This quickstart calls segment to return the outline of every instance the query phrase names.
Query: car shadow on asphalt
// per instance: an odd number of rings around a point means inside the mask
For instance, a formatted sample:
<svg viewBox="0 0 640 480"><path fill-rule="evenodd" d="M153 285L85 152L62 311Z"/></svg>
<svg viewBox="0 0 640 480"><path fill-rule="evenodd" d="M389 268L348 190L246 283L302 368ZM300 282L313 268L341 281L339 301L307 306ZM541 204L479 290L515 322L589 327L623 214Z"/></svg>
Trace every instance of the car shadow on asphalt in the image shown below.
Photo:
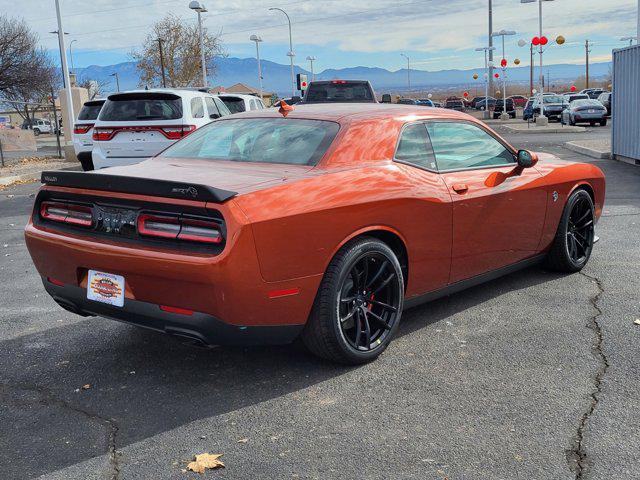
<svg viewBox="0 0 640 480"><path fill-rule="evenodd" d="M199 419L220 415L294 392L347 373L356 368L337 365L316 358L295 346L238 348L200 348L162 334L99 318L92 318L85 321L2 342L1 357L0 403L6 407L0 417L1 424L13 426L0 430L0 443L6 446L0 460L0 471L30 476L53 471L108 452L108 426L117 425L117 449ZM407 311L399 331L399 336L407 335L503 294L554 280L559 276L532 268ZM27 443L30 457L44 459L25 468L21 462ZM50 414L37 416L39 435L34 435L34 409L49 408ZM59 438L72 438L77 448L60 445ZM104 443L94 439L104 434Z"/></svg>

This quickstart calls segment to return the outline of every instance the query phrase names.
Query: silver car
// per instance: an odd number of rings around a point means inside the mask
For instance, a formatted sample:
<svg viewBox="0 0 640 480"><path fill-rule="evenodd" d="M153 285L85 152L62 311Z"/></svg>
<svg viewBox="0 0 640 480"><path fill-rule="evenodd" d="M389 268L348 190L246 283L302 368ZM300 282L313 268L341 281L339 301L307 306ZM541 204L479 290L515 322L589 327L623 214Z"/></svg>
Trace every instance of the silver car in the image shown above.
<svg viewBox="0 0 640 480"><path fill-rule="evenodd" d="M607 111L603 104L597 100L587 99L580 99L572 101L567 108L562 112L561 123L565 125L575 125L578 123L588 123L593 127L597 122L602 126L606 126L607 122L607 118L606 117Z"/></svg>

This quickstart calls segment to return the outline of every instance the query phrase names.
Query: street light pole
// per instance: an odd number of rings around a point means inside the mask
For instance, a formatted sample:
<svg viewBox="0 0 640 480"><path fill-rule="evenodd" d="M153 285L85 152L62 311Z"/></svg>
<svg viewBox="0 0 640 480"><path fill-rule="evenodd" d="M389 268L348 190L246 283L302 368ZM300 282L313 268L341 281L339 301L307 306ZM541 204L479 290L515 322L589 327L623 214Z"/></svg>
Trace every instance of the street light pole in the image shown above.
<svg viewBox="0 0 640 480"><path fill-rule="evenodd" d="M259 89L260 99L263 100L263 89L262 76L260 56L259 49L259 43L263 41L261 37L257 35L252 34L249 39L255 43L256 47L256 56L258 69Z"/></svg>
<svg viewBox="0 0 640 480"><path fill-rule="evenodd" d="M118 73L116 72L109 75L115 77L116 81L117 92L120 92L119 79Z"/></svg>
<svg viewBox="0 0 640 480"><path fill-rule="evenodd" d="M71 41L69 45L69 51L71 66L71 71L73 71L75 70L73 57L72 50L72 46L74 42L77 42L77 39L75 39Z"/></svg>
<svg viewBox="0 0 640 480"><path fill-rule="evenodd" d="M493 39L492 35L493 31L493 17L492 0L488 0L488 46L493 48ZM489 90L493 93L493 59L494 61L493 53L493 49L488 52L489 64Z"/></svg>
<svg viewBox="0 0 640 480"><path fill-rule="evenodd" d="M202 19L201 14L208 12L205 6L199 2L194 0L189 3L189 8L197 12L199 33L200 47L201 58L202 74L202 79L203 87L207 87L208 82L207 79L206 61L204 45L204 39L202 25Z"/></svg>
<svg viewBox="0 0 640 480"><path fill-rule="evenodd" d="M293 50L292 41L292 32L291 21L289 15L283 9L276 7L272 7L268 10L272 11L276 10L282 12L286 17L288 22L289 32L289 38L290 50L286 55L290 57L291 73L292 93L292 97L295 96L296 86L294 70L294 59L295 55Z"/></svg>
<svg viewBox="0 0 640 480"><path fill-rule="evenodd" d="M409 91L411 89L410 74L410 57L403 53L399 54L407 59L407 73L408 87Z"/></svg>
<svg viewBox="0 0 640 480"><path fill-rule="evenodd" d="M162 45L163 41L160 37L157 40L159 48L159 52L160 62L161 72L162 82L163 88L166 88L166 79L164 62L163 47Z"/></svg>
<svg viewBox="0 0 640 480"><path fill-rule="evenodd" d="M69 134L69 138L72 131L73 133L75 115L74 113L71 86L69 72L67 62L63 28L59 0L55 0L58 29L58 38L62 64L63 76L65 84L65 88L67 99L67 109L66 130Z"/></svg>
<svg viewBox="0 0 640 480"><path fill-rule="evenodd" d="M492 37L502 37L502 69L503 91L503 112L501 116L503 120L504 119L508 118L506 103L506 64L503 63L506 61L505 44L505 36L511 36L516 35L517 32L513 31L508 31L503 29L502 31L492 33Z"/></svg>
<svg viewBox="0 0 640 480"><path fill-rule="evenodd" d="M488 60L488 55L492 55L493 50L496 48L492 46L487 47L476 48L475 51L484 51L485 69L485 110L482 116L486 119L490 118L489 117L489 103L488 99L489 95L490 62Z"/></svg>
<svg viewBox="0 0 640 480"><path fill-rule="evenodd" d="M315 75L313 62L317 59L316 58L315 56L309 56L306 58L310 63L310 69L312 76L312 81L315 81Z"/></svg>

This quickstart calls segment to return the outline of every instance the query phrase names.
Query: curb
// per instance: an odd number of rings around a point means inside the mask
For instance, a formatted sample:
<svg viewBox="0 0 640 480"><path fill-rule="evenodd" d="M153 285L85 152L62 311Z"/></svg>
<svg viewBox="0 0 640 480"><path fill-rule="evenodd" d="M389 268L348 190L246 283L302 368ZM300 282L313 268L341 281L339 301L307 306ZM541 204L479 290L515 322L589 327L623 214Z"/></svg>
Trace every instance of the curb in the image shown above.
<svg viewBox="0 0 640 480"><path fill-rule="evenodd" d="M594 149L581 145L577 142L565 142L563 147L567 149L596 159L611 159L611 152L609 151L598 150Z"/></svg>
<svg viewBox="0 0 640 480"><path fill-rule="evenodd" d="M539 127L535 126L528 128L514 127L510 125L502 125L503 128L507 130L511 133L532 134L544 134L567 133L581 133L586 132L587 128L575 126L553 127Z"/></svg>
<svg viewBox="0 0 640 480"><path fill-rule="evenodd" d="M0 187L6 187L11 185L17 182L24 182L29 180L33 180L35 182L39 181L40 174L39 172L33 173L4 177L0 177Z"/></svg>

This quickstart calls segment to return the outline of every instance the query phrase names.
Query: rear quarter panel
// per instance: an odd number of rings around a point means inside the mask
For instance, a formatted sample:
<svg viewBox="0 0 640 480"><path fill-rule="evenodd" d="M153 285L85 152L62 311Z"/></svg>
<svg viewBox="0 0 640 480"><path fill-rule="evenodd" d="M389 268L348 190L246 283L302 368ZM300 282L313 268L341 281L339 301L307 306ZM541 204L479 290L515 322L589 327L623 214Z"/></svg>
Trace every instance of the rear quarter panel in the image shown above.
<svg viewBox="0 0 640 480"><path fill-rule="evenodd" d="M389 161L353 168L334 171L279 187L238 197L237 202L252 223L261 272L265 280L271 282L323 274L335 253L347 241L357 235L373 230L385 230L393 232L402 239L408 252L409 276L407 283L407 295L428 291L447 284L450 266L452 223L452 213L449 193L441 178L436 174Z"/></svg>

